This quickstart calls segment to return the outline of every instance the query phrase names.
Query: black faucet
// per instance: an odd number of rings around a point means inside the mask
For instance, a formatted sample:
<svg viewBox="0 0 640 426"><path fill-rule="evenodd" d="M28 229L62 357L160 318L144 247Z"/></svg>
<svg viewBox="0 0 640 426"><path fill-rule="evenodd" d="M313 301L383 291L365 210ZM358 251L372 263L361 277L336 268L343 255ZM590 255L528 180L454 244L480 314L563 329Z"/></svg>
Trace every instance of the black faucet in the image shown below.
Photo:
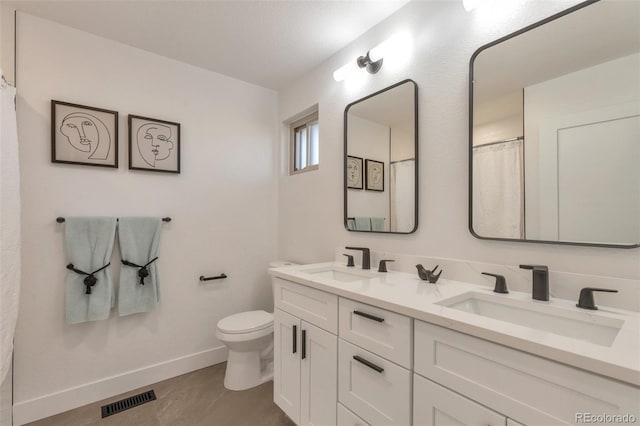
<svg viewBox="0 0 640 426"><path fill-rule="evenodd" d="M379 272L388 272L387 269L386 263L389 262L394 262L394 260L388 259L383 259L379 261L378 273Z"/></svg>
<svg viewBox="0 0 640 426"><path fill-rule="evenodd" d="M362 270L366 270L370 269L370 250L369 248L357 247L353 247L347 246L346 249L351 250L360 250L363 252L362 257Z"/></svg>
<svg viewBox="0 0 640 426"><path fill-rule="evenodd" d="M497 274L490 273L486 272L481 272L481 274L494 277L496 278L494 289L493 291L496 293L504 294L508 294L509 292L507 288L506 280L504 276Z"/></svg>
<svg viewBox="0 0 640 426"><path fill-rule="evenodd" d="M535 300L545 301L549 301L549 288L548 267L543 265L519 265L520 268L524 269L528 269L533 271L532 290L532 298Z"/></svg>
<svg viewBox="0 0 640 426"><path fill-rule="evenodd" d="M354 261L354 256L349 254L344 253L346 254L342 254L347 257L348 261L346 266L349 267L353 267L355 266Z"/></svg>
<svg viewBox="0 0 640 426"><path fill-rule="evenodd" d="M596 310L598 309L594 301L593 292L595 291L604 292L617 293L619 290L609 289L597 288L585 287L580 292L578 304L575 305L579 308L592 310Z"/></svg>

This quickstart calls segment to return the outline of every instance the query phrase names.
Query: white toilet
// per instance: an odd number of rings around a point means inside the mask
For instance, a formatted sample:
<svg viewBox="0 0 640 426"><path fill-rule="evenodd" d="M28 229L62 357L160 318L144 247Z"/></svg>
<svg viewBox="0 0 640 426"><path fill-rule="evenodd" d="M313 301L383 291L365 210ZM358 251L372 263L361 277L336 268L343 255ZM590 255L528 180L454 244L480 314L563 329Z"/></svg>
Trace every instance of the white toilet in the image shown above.
<svg viewBox="0 0 640 426"><path fill-rule="evenodd" d="M229 351L224 382L226 388L232 390L244 390L258 385L272 379L273 375L273 314L260 310L235 314L224 318L218 322L216 330L216 337L228 347Z"/></svg>
<svg viewBox="0 0 640 426"><path fill-rule="evenodd" d="M273 379L273 314L259 310L234 314L221 319L218 323L216 329L216 337L228 347L229 351L224 382L225 388L236 391L248 389ZM270 267L279 267L293 264L289 262L275 261L270 263Z"/></svg>

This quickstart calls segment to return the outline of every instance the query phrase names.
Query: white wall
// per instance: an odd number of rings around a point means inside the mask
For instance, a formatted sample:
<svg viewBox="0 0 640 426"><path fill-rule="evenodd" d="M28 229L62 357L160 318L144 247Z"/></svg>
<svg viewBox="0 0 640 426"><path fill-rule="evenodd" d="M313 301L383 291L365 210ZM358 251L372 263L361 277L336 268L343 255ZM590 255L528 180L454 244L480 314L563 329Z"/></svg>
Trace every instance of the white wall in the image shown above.
<svg viewBox="0 0 640 426"><path fill-rule="evenodd" d="M15 417L18 424L223 360L227 354L214 334L217 321L227 315L248 309L272 309L268 262L276 256L277 162L275 154L277 131L277 96L275 92L21 13L18 24L18 113L22 174L23 274L22 295L16 341ZM160 253L161 301L157 311L120 318L114 312L109 320L68 326L64 322L64 288L66 259L63 249L63 225L55 223L55 217L76 215L135 215L172 216L172 223L164 225ZM50 99L56 99L120 111L119 154L120 166L117 170L91 167L55 164L50 161ZM127 170L127 116L131 113L182 123L182 173L178 175ZM198 282L199 275L216 275L223 272L230 277L224 281Z"/></svg>
<svg viewBox="0 0 640 426"><path fill-rule="evenodd" d="M595 123L622 117L637 116L640 99L640 53L610 61L527 87L524 95L525 119L525 160L527 239L557 239L559 234L558 213L558 129L588 123ZM602 176L601 181L608 184L598 192L594 186L590 195L601 205L611 207L607 215L606 210L600 219L604 224L597 233L592 229L569 233L574 241L608 241L624 241L627 245L632 237L637 243L638 209L638 180L632 177L638 173L638 161L632 161L625 170L624 164L616 160L607 163L603 157L593 172L594 177ZM583 204L592 208L580 217L587 222L588 228L593 228L594 213L592 201L575 198L571 204L563 197L563 205ZM618 173L629 175L625 186L615 185L615 170L607 171L616 168ZM621 192L619 202L610 203L613 187ZM579 160L579 154L587 151L577 150L571 157L576 163L589 161L587 157ZM614 231L620 222L628 224L625 230ZM621 155L636 160L629 150ZM621 140L608 142L620 146ZM587 131L593 134L597 130L592 127ZM628 144L638 144L634 138ZM626 198L625 193L634 194ZM621 111L611 111L619 107ZM620 184L625 181L623 175ZM628 215L620 214L624 210ZM611 134L610 139L616 138Z"/></svg>
<svg viewBox="0 0 640 426"><path fill-rule="evenodd" d="M523 136L523 90L518 90L507 95L496 99L483 102L474 102L474 113L473 142L474 146L484 144L496 142Z"/></svg>
<svg viewBox="0 0 640 426"><path fill-rule="evenodd" d="M4 75L8 82L14 85L14 59L13 55L14 51L14 35L13 31L14 25L14 13L13 9L6 7L0 1L0 62Z"/></svg>
<svg viewBox="0 0 640 426"><path fill-rule="evenodd" d="M391 146L390 161L395 162L415 158L415 133L413 128L405 128L397 127L392 129L391 134Z"/></svg>
<svg viewBox="0 0 640 426"><path fill-rule="evenodd" d="M579 1L541 1L519 2L500 0L494 9L481 8L467 14L459 1L412 2L359 38L279 94L280 121L315 103L319 103L321 134L321 162L319 170L302 178L281 174L279 206L279 253L281 257L307 262L333 259L334 247L349 245L367 246L381 251L453 258L511 265L525 262L547 264L552 270L633 278L640 278L640 251L478 240L468 232L468 68L471 55L480 46L577 3ZM344 230L342 196L343 108L351 102L406 78L414 79L418 83L420 164L419 179L419 230L412 235L389 235L353 233ZM386 62L378 75L363 73L360 84L338 83L332 79L332 72L378 44L399 30L408 30L413 40L412 56L406 65ZM283 132L281 142L287 140Z"/></svg>

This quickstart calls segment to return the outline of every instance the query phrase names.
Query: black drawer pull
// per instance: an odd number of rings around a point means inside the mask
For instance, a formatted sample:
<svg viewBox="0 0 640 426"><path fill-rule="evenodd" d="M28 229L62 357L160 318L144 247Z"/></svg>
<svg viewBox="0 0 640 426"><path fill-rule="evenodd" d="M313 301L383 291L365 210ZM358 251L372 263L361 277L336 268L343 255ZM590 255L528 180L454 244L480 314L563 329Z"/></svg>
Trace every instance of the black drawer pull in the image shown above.
<svg viewBox="0 0 640 426"><path fill-rule="evenodd" d="M385 321L384 318L379 317L366 313L359 311L355 310L352 312L356 315L364 317L371 320L376 321L381 323Z"/></svg>
<svg viewBox="0 0 640 426"><path fill-rule="evenodd" d="M371 362L364 359L357 355L354 355L353 358L355 360L378 372L378 373L382 373L385 369Z"/></svg>
<svg viewBox="0 0 640 426"><path fill-rule="evenodd" d="M305 359L306 357L306 330L303 330L301 331L302 335L301 337L302 341L302 350L301 359Z"/></svg>
<svg viewBox="0 0 640 426"><path fill-rule="evenodd" d="M292 326L293 330L292 334L293 338L292 348L293 347L292 353L294 353L294 355L297 351L297 326L295 325Z"/></svg>

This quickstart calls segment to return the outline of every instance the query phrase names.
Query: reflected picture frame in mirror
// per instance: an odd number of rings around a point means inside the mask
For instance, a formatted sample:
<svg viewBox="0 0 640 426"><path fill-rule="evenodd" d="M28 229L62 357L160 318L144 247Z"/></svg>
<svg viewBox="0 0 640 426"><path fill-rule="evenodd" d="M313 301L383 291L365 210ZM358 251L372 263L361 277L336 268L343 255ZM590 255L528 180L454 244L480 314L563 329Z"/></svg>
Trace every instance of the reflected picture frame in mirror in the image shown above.
<svg viewBox="0 0 640 426"><path fill-rule="evenodd" d="M537 243L615 248L640 248L640 214L631 213L619 214L636 194L638 203L630 202L640 213L640 185L631 177L626 184L619 158L630 158L624 169L640 177L640 162L634 152L640 153L640 143L634 143L640 130L640 78L632 69L640 68L639 5L605 0L589 0L479 47L471 57L469 68L469 137L468 154L469 186L468 227L474 237L485 240L530 242ZM630 118L634 120L625 125L625 142L610 146L611 133L597 129L597 125L616 121L616 125ZM620 74L612 71L622 68L627 77L623 86ZM615 80L618 87L612 96L608 83ZM595 35L593 22L603 27ZM617 204L607 199L615 196L622 201ZM591 173L596 184L584 178ZM597 72L604 77L587 79ZM627 223L625 230L619 231L625 219ZM612 159L607 163L604 157L610 153ZM615 181L614 174L623 176Z"/></svg>
<svg viewBox="0 0 640 426"><path fill-rule="evenodd" d="M360 190L364 189L363 180L364 171L363 166L363 158L352 156L347 156L346 175L346 185L348 189L356 189Z"/></svg>
<svg viewBox="0 0 640 426"><path fill-rule="evenodd" d="M406 79L355 101L347 105L344 112L344 226L346 230L354 232L409 234L415 232L418 226L418 87L414 80ZM361 160L362 179L363 187L355 183L353 166L356 160Z"/></svg>

